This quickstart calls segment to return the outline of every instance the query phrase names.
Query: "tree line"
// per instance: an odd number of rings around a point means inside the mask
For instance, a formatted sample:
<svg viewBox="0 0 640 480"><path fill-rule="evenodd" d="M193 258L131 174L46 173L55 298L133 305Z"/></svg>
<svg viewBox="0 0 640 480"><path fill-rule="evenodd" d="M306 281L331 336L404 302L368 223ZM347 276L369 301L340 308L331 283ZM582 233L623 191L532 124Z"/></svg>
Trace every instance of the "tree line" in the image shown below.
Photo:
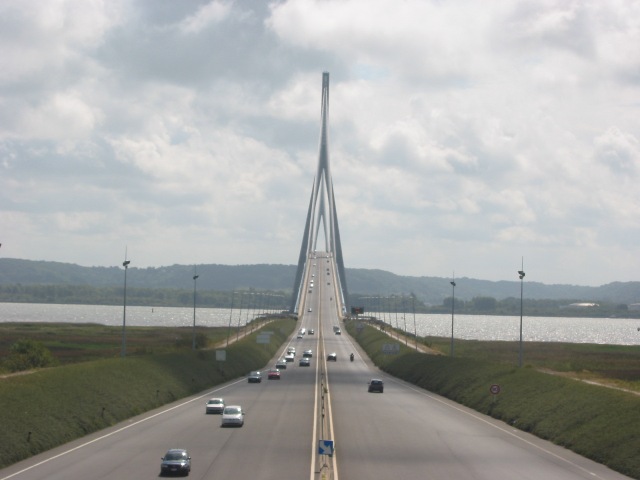
<svg viewBox="0 0 640 480"><path fill-rule="evenodd" d="M122 305L124 298L124 287L99 287L87 285L0 285L0 302L19 303L81 304L86 305ZM291 294L280 291L260 291L253 289L245 289L237 291L220 291L208 290L196 291L196 302L199 307L218 308L236 308L240 307L279 311L288 309ZM127 287L127 305L136 306L177 307L188 307L193 306L194 298L194 290L177 289L143 288Z"/></svg>
<svg viewBox="0 0 640 480"><path fill-rule="evenodd" d="M444 298L441 304L435 305L426 304L418 299L414 294L399 294L384 296L351 296L353 305L364 309L364 314L374 316L378 313L397 313L456 314L495 315L516 316L521 314L521 299L513 297L506 298L501 300L488 296L478 296L468 300L458 299L451 296ZM623 318L640 318L640 310L630 310L627 304L610 302L588 303L573 299L558 300L554 299L532 299L522 298L522 313L527 316L562 317Z"/></svg>
<svg viewBox="0 0 640 480"><path fill-rule="evenodd" d="M0 302L102 305L122 305L124 296L124 287L80 285L0 285ZM522 304L524 316L535 316L591 317L600 318L614 317L625 318L640 318L640 311L629 309L626 303L599 302L589 306L576 306L571 304L581 304L581 300L529 299L525 297ZM277 311L286 311L289 307L291 292L250 289L231 291L204 290L195 292L198 307L217 308L254 308ZM376 295L351 294L346 309L363 307L365 315L374 315L378 312L431 313L451 313L453 296L446 297L437 305L425 303L414 294ZM127 287L127 306L187 307L193 306L193 290L181 289ZM511 297L500 300L490 296L476 296L469 300L454 298L453 311L459 314L520 315L520 298Z"/></svg>

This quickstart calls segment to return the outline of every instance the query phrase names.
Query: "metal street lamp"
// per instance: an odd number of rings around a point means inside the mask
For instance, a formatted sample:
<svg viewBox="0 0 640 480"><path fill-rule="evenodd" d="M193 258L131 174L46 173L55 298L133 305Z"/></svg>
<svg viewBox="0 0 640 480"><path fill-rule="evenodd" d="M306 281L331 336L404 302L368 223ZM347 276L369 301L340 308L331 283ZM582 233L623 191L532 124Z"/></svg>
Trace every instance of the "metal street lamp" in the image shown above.
<svg viewBox="0 0 640 480"><path fill-rule="evenodd" d="M125 255L125 260L122 264L125 270L124 277L124 292L123 311L123 315L122 338L121 357L125 357L126 355L126 300L127 276L127 272L130 261L126 259L126 253Z"/></svg>
<svg viewBox="0 0 640 480"><path fill-rule="evenodd" d="M236 336L236 341L240 340L239 339L240 325L242 316L242 312L244 296L244 291L241 291L240 299L239 316L237 329Z"/></svg>
<svg viewBox="0 0 640 480"><path fill-rule="evenodd" d="M231 331L232 321L233 309L234 305L235 291L233 291L232 294L232 299L230 313L229 320L229 324L227 336L226 344L227 348L229 344L229 339Z"/></svg>
<svg viewBox="0 0 640 480"><path fill-rule="evenodd" d="M518 271L519 278L521 282L521 291L520 314L520 331L519 354L519 367L522 367L523 359L523 300L523 280L525 276L525 273L523 269L523 260L522 262L522 270Z"/></svg>
<svg viewBox="0 0 640 480"><path fill-rule="evenodd" d="M200 276L196 274L196 268L194 265L194 274L193 278L194 282L193 305L193 324L192 345L192 349L195 350L196 348L196 281L199 277Z"/></svg>
<svg viewBox="0 0 640 480"><path fill-rule="evenodd" d="M392 295L395 311L395 321L396 335L398 335L399 328L398 325L398 303L396 299L396 295L394 294Z"/></svg>
<svg viewBox="0 0 640 480"><path fill-rule="evenodd" d="M412 292L411 296L412 300L412 307L414 326L414 333L415 347L416 351L418 351L417 332L416 318L415 311L415 301L416 295Z"/></svg>
<svg viewBox="0 0 640 480"><path fill-rule="evenodd" d="M450 354L453 358L454 354L454 319L455 297L455 290L456 284L454 278L450 283L452 286L452 304L451 337L451 341Z"/></svg>
<svg viewBox="0 0 640 480"><path fill-rule="evenodd" d="M405 345L408 346L407 326L406 323L406 314L405 297L403 293L402 298L402 305L403 313L404 327Z"/></svg>

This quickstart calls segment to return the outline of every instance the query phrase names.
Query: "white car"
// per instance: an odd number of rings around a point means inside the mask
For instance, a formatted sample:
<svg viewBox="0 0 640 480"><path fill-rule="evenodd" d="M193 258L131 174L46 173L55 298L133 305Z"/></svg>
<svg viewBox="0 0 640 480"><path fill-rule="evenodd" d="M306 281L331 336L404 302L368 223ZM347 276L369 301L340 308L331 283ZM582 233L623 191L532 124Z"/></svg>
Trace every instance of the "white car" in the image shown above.
<svg viewBox="0 0 640 480"><path fill-rule="evenodd" d="M213 413L220 414L224 410L225 402L223 398L212 398L207 401L206 407L206 414Z"/></svg>
<svg viewBox="0 0 640 480"><path fill-rule="evenodd" d="M313 351L311 350L305 350L303 353L303 357L308 358L312 358L313 356Z"/></svg>
<svg viewBox="0 0 640 480"><path fill-rule="evenodd" d="M296 348L294 347L288 347L287 352L287 354L291 354L295 356L296 350Z"/></svg>
<svg viewBox="0 0 640 480"><path fill-rule="evenodd" d="M235 426L242 427L244 423L244 416L245 414L241 406L237 405L231 405L225 407L222 413L221 425L222 427L231 426Z"/></svg>
<svg viewBox="0 0 640 480"><path fill-rule="evenodd" d="M290 353L288 353L284 358L286 362L293 362L295 359L294 355Z"/></svg>

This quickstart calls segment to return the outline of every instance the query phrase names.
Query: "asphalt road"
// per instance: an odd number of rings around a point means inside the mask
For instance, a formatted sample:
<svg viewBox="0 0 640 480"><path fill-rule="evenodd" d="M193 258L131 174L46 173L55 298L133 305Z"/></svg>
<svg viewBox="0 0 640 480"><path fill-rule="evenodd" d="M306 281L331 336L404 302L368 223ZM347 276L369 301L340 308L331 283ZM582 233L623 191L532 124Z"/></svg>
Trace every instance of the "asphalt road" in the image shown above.
<svg viewBox="0 0 640 480"><path fill-rule="evenodd" d="M346 334L334 335L333 326L338 325L332 265L319 257L306 280L315 279L311 294L306 290L301 326L315 329L315 334L289 340L297 349L296 361L283 371L281 380L267 380L255 385L241 379L129 420L115 427L83 438L0 471L0 480L141 479L159 477L160 458L170 448L188 448L192 458L191 478L202 479L358 479L530 479L618 479L627 478L593 462L435 395L384 375L364 358ZM241 404L247 411L244 428L221 428L219 415L205 415L205 401L212 396L223 396L229 404ZM335 455L318 455L318 441L322 439L335 441ZM385 381L384 393L367 393L367 383L374 376ZM299 367L298 361L304 349L313 349L311 367ZM325 362L326 354L337 353L338 362ZM355 352L356 360L350 363L348 354Z"/></svg>

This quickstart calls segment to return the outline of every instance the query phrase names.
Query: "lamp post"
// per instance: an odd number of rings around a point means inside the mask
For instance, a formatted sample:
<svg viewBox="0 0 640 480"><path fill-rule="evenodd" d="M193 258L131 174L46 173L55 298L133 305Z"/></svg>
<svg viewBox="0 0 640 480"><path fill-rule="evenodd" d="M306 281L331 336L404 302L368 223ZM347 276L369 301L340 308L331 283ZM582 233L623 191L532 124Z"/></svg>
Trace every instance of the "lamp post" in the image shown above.
<svg viewBox="0 0 640 480"><path fill-rule="evenodd" d="M233 309L234 305L235 291L233 291L232 294L232 299L230 312L229 321L228 331L227 336L226 345L228 348L229 343L229 339L231 331L232 321Z"/></svg>
<svg viewBox="0 0 640 480"><path fill-rule="evenodd" d="M199 277L196 273L196 268L194 265L194 274L193 279L194 283L193 304L193 323L192 344L192 350L196 350L196 282Z"/></svg>
<svg viewBox="0 0 640 480"><path fill-rule="evenodd" d="M452 304L451 337L451 341L450 354L453 358L454 354L454 319L455 297L455 289L456 285L455 280L453 277L450 283L452 286Z"/></svg>
<svg viewBox="0 0 640 480"><path fill-rule="evenodd" d="M522 261L522 269L518 272L519 278L521 282L521 291L520 314L520 331L519 354L519 367L522 367L523 357L523 297L523 280L525 276L525 273L523 269L523 259Z"/></svg>
<svg viewBox="0 0 640 480"><path fill-rule="evenodd" d="M123 313L122 339L121 357L125 358L126 354L126 302L127 276L127 272L130 261L126 259L126 252L125 255L125 260L122 264L125 270L124 277L124 290Z"/></svg>
<svg viewBox="0 0 640 480"><path fill-rule="evenodd" d="M418 351L417 332L416 320L415 311L415 301L416 295L412 292L411 297L412 295L412 307L414 326L414 333L415 347L416 351Z"/></svg>
<svg viewBox="0 0 640 480"><path fill-rule="evenodd" d="M240 325L242 316L242 312L244 295L244 291L241 291L240 299L239 316L237 329L236 336L236 341L240 340L239 339Z"/></svg>
<svg viewBox="0 0 640 480"><path fill-rule="evenodd" d="M402 298L402 305L403 313L404 327L405 345L408 346L407 326L406 323L406 312L405 297L403 293Z"/></svg>
<svg viewBox="0 0 640 480"><path fill-rule="evenodd" d="M398 303L396 299L396 295L394 293L392 296L395 309L395 321L396 335L398 335L398 329L399 331L398 322Z"/></svg>

